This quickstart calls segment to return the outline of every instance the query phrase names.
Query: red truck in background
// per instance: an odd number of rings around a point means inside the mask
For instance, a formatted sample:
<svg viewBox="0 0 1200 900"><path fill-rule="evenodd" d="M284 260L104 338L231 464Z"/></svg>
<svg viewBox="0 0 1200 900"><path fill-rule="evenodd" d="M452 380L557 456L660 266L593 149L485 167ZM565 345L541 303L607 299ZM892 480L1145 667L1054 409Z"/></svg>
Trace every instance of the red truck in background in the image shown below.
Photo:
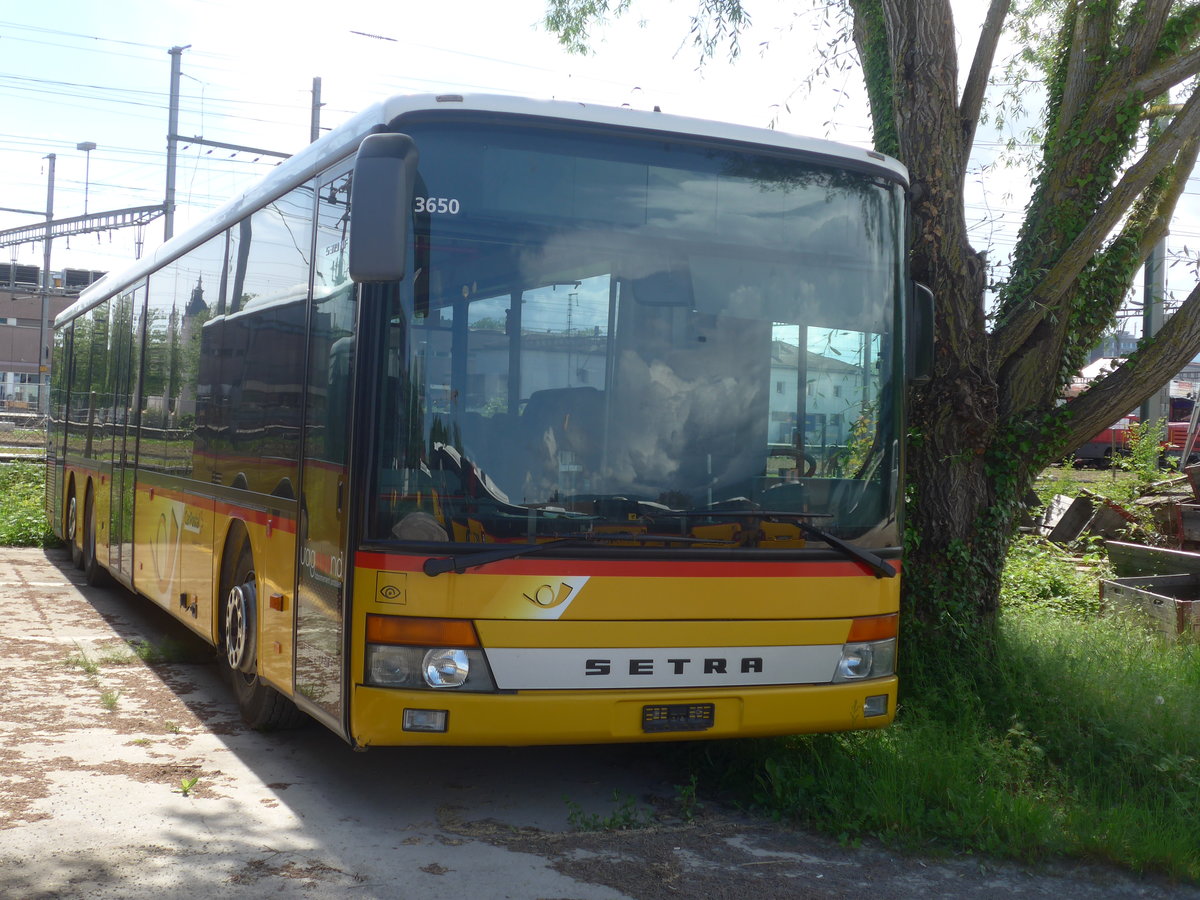
<svg viewBox="0 0 1200 900"><path fill-rule="evenodd" d="M1089 441L1077 448L1074 454L1075 467L1093 466L1099 468L1108 468L1116 457L1130 454L1130 426L1139 422L1138 415L1130 414L1102 431ZM1162 446L1162 461L1179 460L1186 442L1195 400L1183 397L1172 397L1170 401L1170 420L1167 424L1167 434ZM1196 448L1192 449L1188 463L1200 461Z"/></svg>
<svg viewBox="0 0 1200 900"><path fill-rule="evenodd" d="M1129 435L1129 425L1138 421L1138 416L1124 416L1111 426L1105 429L1075 450L1073 460L1075 467L1085 467L1108 468L1115 458L1128 454L1130 450Z"/></svg>

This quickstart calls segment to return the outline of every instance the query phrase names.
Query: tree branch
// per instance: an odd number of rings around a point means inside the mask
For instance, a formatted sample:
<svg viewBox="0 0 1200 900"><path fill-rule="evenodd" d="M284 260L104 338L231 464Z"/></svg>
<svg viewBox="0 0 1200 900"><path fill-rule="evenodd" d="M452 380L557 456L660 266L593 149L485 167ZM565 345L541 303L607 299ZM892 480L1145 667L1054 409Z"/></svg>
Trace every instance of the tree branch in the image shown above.
<svg viewBox="0 0 1200 900"><path fill-rule="evenodd" d="M590 50L588 27L593 22L604 22L607 15L618 17L628 9L631 0L581 0L549 0L543 24L551 33L556 35L560 44L572 53L585 54Z"/></svg>
<svg viewBox="0 0 1200 900"><path fill-rule="evenodd" d="M1151 61L1171 12L1174 0L1141 0L1126 18L1126 28L1119 43L1125 60L1123 68L1127 80L1142 73Z"/></svg>
<svg viewBox="0 0 1200 900"><path fill-rule="evenodd" d="M1148 71L1131 83L1120 85L1117 91L1121 97L1128 96L1134 92L1139 92L1146 96L1156 96L1200 72L1200 46L1188 53L1168 58L1162 65Z"/></svg>
<svg viewBox="0 0 1200 900"><path fill-rule="evenodd" d="M1075 355L1085 353L1097 344L1122 303L1127 287L1150 255L1153 247L1167 235L1175 211L1195 165L1200 139L1194 138L1186 142L1172 165L1160 174L1132 208L1119 234L1092 261L1081 275L1072 291L1076 296L1084 298L1085 308L1073 301L1066 331L1061 333L1059 356L1064 356L1064 349L1071 346ZM1058 386L1049 380L1047 389L1054 391Z"/></svg>
<svg viewBox="0 0 1200 900"><path fill-rule="evenodd" d="M1069 414L1070 428L1059 444L1062 450L1077 446L1111 423L1114 409L1125 410L1134 408L1178 372L1195 354L1195 348L1200 345L1200 284L1198 284L1154 338L1123 364L1090 387L1083 393L1065 404L1065 412Z"/></svg>
<svg viewBox="0 0 1200 900"><path fill-rule="evenodd" d="M1054 134L1054 140L1061 139L1073 125L1076 117L1094 96L1107 66L1107 53L1116 4L1113 0L1100 3L1077 4L1074 10L1075 15L1060 108Z"/></svg>
<svg viewBox="0 0 1200 900"><path fill-rule="evenodd" d="M1016 352L1067 290L1137 198L1163 169L1170 165L1191 138L1200 131L1200 91L1192 95L1167 129L1125 173L1097 210L1089 222L1030 292L1020 309L1005 322L996 327L990 338L993 363L999 368Z"/></svg>
<svg viewBox="0 0 1200 900"><path fill-rule="evenodd" d="M1102 321L1110 321L1122 298L1123 291L1104 292L1104 284L1129 284L1138 267L1144 264L1155 244L1165 237L1178 202L1186 187L1200 150L1200 137L1187 142L1172 166L1164 171L1142 198L1127 220L1121 232L1096 259L1075 289L1090 304L1104 305L1103 314L1089 315L1076 307L1076 315L1063 339L1072 342L1080 359L1082 349L1092 347L1100 338ZM1073 434L1064 440L1074 440L1075 431L1083 432L1074 443L1064 443L1059 450L1066 450L1088 438L1088 428L1092 434L1109 423L1088 421L1071 424ZM1136 397L1127 401L1114 401L1123 405L1107 409L1108 421L1145 397ZM1041 360L1030 358L1022 364L1033 372L1045 370ZM1145 379L1136 379L1139 391L1144 385ZM1097 284L1099 293L1092 295L1092 284ZM1047 383L1050 390L1056 391L1058 386ZM1095 417L1103 418L1106 414L1097 412ZM1157 388L1157 384L1150 387L1147 394Z"/></svg>
<svg viewBox="0 0 1200 900"><path fill-rule="evenodd" d="M880 0L848 0L853 13L853 37L858 53L869 101L875 150L900 158L894 103L894 73L889 54L887 32Z"/></svg>
<svg viewBox="0 0 1200 900"><path fill-rule="evenodd" d="M970 153L990 73L1005 20L1011 7L1011 0L992 0L984 23L960 104L959 111L963 123L964 137L964 153Z"/></svg>

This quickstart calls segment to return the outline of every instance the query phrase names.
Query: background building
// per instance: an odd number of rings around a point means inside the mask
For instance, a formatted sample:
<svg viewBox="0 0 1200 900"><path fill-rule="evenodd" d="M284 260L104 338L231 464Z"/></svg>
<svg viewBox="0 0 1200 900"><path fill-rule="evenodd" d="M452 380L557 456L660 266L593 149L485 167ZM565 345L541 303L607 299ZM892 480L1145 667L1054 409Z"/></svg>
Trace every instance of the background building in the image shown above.
<svg viewBox="0 0 1200 900"><path fill-rule="evenodd" d="M41 333L41 268L36 266L0 264L0 413L35 413L38 409L38 350ZM49 309L49 319L51 326L56 316L74 302L81 290L100 277L103 273L84 270L65 269L52 275Z"/></svg>

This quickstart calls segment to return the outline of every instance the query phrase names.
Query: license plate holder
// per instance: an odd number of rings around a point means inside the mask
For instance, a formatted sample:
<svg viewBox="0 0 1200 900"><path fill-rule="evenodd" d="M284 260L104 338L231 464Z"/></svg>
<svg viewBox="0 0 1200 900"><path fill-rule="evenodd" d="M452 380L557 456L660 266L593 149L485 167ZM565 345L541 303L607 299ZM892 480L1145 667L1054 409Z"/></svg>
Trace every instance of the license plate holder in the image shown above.
<svg viewBox="0 0 1200 900"><path fill-rule="evenodd" d="M713 727L715 718L715 706L711 703L693 703L689 704L669 704L649 705L643 706L642 719L643 732L648 733L677 732L695 732L708 730Z"/></svg>

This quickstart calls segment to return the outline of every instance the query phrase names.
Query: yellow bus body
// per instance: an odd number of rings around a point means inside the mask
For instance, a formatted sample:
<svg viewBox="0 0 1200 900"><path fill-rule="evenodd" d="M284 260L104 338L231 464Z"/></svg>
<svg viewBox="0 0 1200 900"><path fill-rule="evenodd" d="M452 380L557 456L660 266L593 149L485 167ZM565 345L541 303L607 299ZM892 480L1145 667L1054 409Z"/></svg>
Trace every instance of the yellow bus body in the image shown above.
<svg viewBox="0 0 1200 900"><path fill-rule="evenodd" d="M364 672L365 622L368 614L459 618L473 621L485 652L501 648L553 648L589 650L596 648L718 648L734 656L740 647L795 647L840 645L846 641L853 618L886 615L898 611L899 579L878 579L852 564L620 563L607 566L530 560L503 563L465 575L425 576L414 559L361 552L355 571L352 673ZM425 744L508 745L681 739L679 733L647 734L642 727L642 709L649 704L713 703L714 727L692 736L706 739L874 728L889 725L895 715L895 676L856 683L725 687L708 689L537 690L495 694L380 688L354 681L350 725L355 740L364 745ZM401 730L404 709L447 709L448 731L444 734L421 734ZM573 594L566 609L540 607L533 599L538 593ZM886 715L864 717L861 710L866 696L887 695ZM584 574L591 570L623 574Z"/></svg>
<svg viewBox="0 0 1200 900"><path fill-rule="evenodd" d="M516 745L712 739L885 727L895 718L896 677L854 683L634 689L523 690L482 693L384 688L364 683L367 615L465 619L474 624L483 649L716 648L735 655L739 648L829 646L846 642L853 619L893 614L899 608L899 579L878 579L851 563L580 563L532 559L504 562L467 574L424 575L419 557L359 552L353 574L348 738L357 746ZM259 675L284 695L293 697L296 522L277 511L244 509L140 482L137 487L132 586L212 644L218 637L216 585L220 583L221 547L235 520L246 528L260 574ZM644 732L641 715L648 704L714 704L714 726L691 735ZM80 493L92 489L97 521L97 553L108 559L109 474L69 467L64 483ZM404 709L446 709L448 728L443 734L405 731L402 726ZM886 715L862 716L865 697L887 695ZM75 528L78 542L84 532L82 519Z"/></svg>

